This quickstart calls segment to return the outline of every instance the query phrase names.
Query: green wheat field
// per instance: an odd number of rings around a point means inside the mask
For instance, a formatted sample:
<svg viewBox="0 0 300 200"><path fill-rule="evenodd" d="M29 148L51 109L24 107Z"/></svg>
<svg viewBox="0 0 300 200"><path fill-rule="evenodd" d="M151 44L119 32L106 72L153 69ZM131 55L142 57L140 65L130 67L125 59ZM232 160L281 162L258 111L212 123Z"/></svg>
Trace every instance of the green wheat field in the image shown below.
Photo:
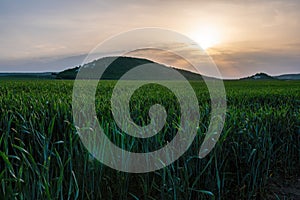
<svg viewBox="0 0 300 200"><path fill-rule="evenodd" d="M189 149L181 158L165 168L157 171L143 174L135 174L119 172L104 165L92 157L82 143L72 121L72 97L73 81L61 80L0 80L0 199L151 199L182 199L186 200L205 199L290 199L294 197L280 194L273 186L283 181L297 179L300 167L300 81L224 81L227 97L227 109L225 125L219 140L209 155L202 159L198 159L198 152L204 138L204 134L208 126L210 117L210 100L205 83L201 81L191 81L198 99L201 117L197 136ZM110 110L110 97L116 81L100 81L95 103L100 124L109 138L117 145L129 151L138 152L148 152L161 148L175 136L180 120L180 108L174 94L164 87L153 84L146 85L136 91L130 100L131 116L136 123L142 125L149 123L148 111L151 106L157 103L162 104L168 113L167 122L162 131L155 136L148 139L139 139L128 136L117 127Z"/></svg>

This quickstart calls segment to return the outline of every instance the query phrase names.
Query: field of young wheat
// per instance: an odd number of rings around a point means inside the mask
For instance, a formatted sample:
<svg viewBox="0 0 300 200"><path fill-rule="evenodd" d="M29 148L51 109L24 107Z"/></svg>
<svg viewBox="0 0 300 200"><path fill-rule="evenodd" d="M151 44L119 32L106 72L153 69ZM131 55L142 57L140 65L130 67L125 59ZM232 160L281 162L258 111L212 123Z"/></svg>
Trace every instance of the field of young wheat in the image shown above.
<svg viewBox="0 0 300 200"><path fill-rule="evenodd" d="M299 177L300 161L300 81L225 81L227 97L227 109L225 125L220 138L215 147L204 159L198 159L198 152L210 119L210 99L204 82L191 82L198 99L201 118L196 138L186 153L172 164L165 168L153 172L141 174L135 174L120 172L105 166L92 157L82 143L73 124L72 107L72 95L73 81L35 80L22 80L16 81L2 80L0 84L0 199L186 199L251 199L272 197L277 198L276 191L270 190L269 185L270 181L279 180L289 177ZM115 123L111 113L110 104L111 93L116 81L101 81L96 97L96 109L99 121L105 132L113 143L125 149L136 152L146 152L155 150L163 146L175 136L180 118L180 108L174 94L164 87L152 84L146 85L135 92L130 101L131 117L138 124L143 125L149 123L148 111L151 105L159 103L164 106L168 114L165 125L161 132L156 136L149 139L138 139L126 135Z"/></svg>

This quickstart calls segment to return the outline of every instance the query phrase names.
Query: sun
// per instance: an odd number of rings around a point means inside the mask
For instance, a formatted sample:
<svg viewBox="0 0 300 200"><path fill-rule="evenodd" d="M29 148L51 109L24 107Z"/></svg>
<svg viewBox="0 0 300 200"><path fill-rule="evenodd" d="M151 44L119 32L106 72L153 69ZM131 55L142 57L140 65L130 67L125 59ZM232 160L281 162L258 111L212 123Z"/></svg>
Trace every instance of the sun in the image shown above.
<svg viewBox="0 0 300 200"><path fill-rule="evenodd" d="M205 50L218 44L219 42L220 44L220 33L217 28L210 26L205 26L193 31L190 35L191 35L191 39L192 39L196 42Z"/></svg>

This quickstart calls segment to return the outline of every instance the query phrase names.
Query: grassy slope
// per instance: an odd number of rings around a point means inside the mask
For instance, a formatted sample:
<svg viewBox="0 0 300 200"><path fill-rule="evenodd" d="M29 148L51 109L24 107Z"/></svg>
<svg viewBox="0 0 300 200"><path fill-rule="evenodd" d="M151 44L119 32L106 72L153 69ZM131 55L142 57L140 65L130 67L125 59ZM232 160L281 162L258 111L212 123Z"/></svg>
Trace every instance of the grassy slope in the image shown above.
<svg viewBox="0 0 300 200"><path fill-rule="evenodd" d="M133 68L137 66L145 64L153 63L155 62L150 61L150 60L137 58L127 57L118 57L117 59L113 61L110 65L105 71L102 76L101 79L106 80L119 80L123 74L124 74ZM76 68L69 69L61 72L57 74L57 79L75 79L77 74L78 68L79 67L74 67ZM190 80L202 80L202 77L198 74L187 71L186 70L176 69L178 71L187 79ZM102 68L105 66L108 61L109 60L113 58L114 57L110 57L106 58L102 58L98 60L92 62L88 64L90 66ZM159 66L163 67L167 66L161 65Z"/></svg>

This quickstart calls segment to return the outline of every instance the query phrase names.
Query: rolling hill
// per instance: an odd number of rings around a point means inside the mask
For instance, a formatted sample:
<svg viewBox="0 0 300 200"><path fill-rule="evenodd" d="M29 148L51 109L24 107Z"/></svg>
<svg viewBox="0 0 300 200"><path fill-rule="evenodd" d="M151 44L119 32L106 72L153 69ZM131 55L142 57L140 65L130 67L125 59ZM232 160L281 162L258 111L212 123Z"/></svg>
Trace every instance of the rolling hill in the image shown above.
<svg viewBox="0 0 300 200"><path fill-rule="evenodd" d="M105 71L102 75L101 80L119 80L125 73L139 65L147 64L156 62L146 59L131 57L105 57L93 61L84 65L85 66L100 67L104 67L111 59L115 59ZM0 79L3 80L41 79L65 79L74 80L81 66L78 66L73 68L67 69L63 71L55 73L54 72L36 73L0 73ZM265 73L257 73L257 74L250 76L238 79L239 80L251 80L255 81L264 80L300 80L300 74L285 74L277 76L271 76ZM186 79L191 80L203 80L203 76L199 74L185 70L176 68L173 68L182 74ZM162 67L170 69L170 67L164 66L166 65L155 63ZM173 78L166 74L167 78L172 80ZM214 79L210 77L206 77L206 78ZM140 79L137 76L136 79Z"/></svg>
<svg viewBox="0 0 300 200"><path fill-rule="evenodd" d="M280 80L300 80L300 74L282 74L284 75L275 76L275 78L279 79Z"/></svg>
<svg viewBox="0 0 300 200"><path fill-rule="evenodd" d="M241 80L275 80L277 79L265 73L258 73L254 75L247 77L239 79Z"/></svg>
<svg viewBox="0 0 300 200"><path fill-rule="evenodd" d="M0 79L4 79L9 80L13 79L14 80L34 79L55 79L56 77L56 73L49 72L46 72L42 73L0 73Z"/></svg>
<svg viewBox="0 0 300 200"><path fill-rule="evenodd" d="M103 80L119 80L122 76L124 74L137 66L145 64L155 63L153 61L145 59L130 57L104 57L87 64L90 68L91 66L94 68L100 67L104 67L111 59L115 59L104 72L101 78ZM80 67L74 67L76 68L68 69L66 70L61 72L56 75L56 79L75 79ZM186 79L191 80L202 80L202 75L198 74L188 71L180 69L172 68L174 69L181 73ZM166 66L161 64L156 63L162 67L168 68L170 68ZM172 77L168 77L168 79L172 79ZM140 77L136 77L137 80Z"/></svg>

